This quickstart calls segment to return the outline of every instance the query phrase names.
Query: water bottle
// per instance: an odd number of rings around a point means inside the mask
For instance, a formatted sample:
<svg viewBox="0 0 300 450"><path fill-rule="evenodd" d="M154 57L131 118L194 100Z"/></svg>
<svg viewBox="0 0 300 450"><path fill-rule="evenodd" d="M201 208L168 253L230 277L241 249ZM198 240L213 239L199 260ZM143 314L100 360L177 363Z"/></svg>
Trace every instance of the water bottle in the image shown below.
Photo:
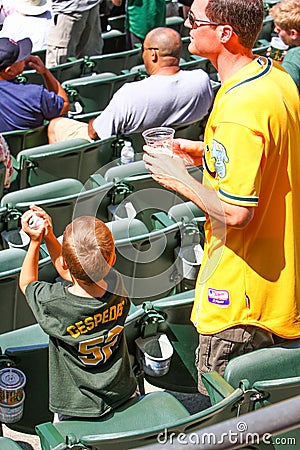
<svg viewBox="0 0 300 450"><path fill-rule="evenodd" d="M125 141L124 146L121 151L120 160L122 165L123 164L127 164L133 162L134 162L134 157L135 153L130 141Z"/></svg>

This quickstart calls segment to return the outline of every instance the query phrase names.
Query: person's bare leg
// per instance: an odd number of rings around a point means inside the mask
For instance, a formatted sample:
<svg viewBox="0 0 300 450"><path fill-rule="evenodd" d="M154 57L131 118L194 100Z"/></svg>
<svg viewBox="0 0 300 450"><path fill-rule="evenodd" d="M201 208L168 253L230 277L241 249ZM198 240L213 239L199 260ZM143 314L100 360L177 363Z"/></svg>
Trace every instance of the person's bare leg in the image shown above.
<svg viewBox="0 0 300 450"><path fill-rule="evenodd" d="M55 128L58 121L65 120L69 120L62 117L56 117L58 118L51 119L48 125L48 131L47 129L48 136L48 140L49 144L51 144L57 142L58 142L55 131Z"/></svg>

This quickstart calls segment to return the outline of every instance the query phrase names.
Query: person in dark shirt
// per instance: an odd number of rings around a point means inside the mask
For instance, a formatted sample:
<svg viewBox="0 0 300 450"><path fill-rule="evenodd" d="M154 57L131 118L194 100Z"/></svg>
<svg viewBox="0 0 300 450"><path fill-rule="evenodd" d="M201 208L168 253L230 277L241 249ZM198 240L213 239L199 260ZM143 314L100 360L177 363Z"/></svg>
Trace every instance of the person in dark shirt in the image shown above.
<svg viewBox="0 0 300 450"><path fill-rule="evenodd" d="M121 277L112 267L115 261L115 246L112 234L107 226L97 218L90 216L77 217L66 227L61 245L54 235L50 216L44 210L34 205L22 215L22 228L31 238L27 254L21 270L19 284L40 326L50 337L49 348L50 410L58 415L60 420L72 417L93 418L100 417L128 400L136 392L136 381L131 366L124 330L124 324L130 308L130 302ZM61 277L71 284L38 281L38 263L40 246L43 236L53 262ZM35 214L40 223L31 224L31 220Z"/></svg>
<svg viewBox="0 0 300 450"><path fill-rule="evenodd" d="M1 112L0 119L0 132L6 132L15 130L30 129L43 125L44 121L66 114L70 107L67 95L61 85L47 68L39 57L31 54L32 46L32 41L28 38L23 39L17 42L9 38L4 37L0 39L0 108ZM17 76L23 72L25 65L35 70L43 77L45 86L33 84L24 85L19 83L15 80Z"/></svg>

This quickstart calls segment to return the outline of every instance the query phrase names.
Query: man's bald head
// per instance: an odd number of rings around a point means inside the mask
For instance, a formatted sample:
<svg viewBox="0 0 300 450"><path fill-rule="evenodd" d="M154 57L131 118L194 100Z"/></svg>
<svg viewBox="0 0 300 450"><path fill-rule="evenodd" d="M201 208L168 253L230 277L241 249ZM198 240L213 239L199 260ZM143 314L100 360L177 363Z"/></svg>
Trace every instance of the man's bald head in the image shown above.
<svg viewBox="0 0 300 450"><path fill-rule="evenodd" d="M172 57L180 60L182 45L180 34L172 28L164 27L159 27L152 30L146 35L144 43L145 48L151 47L154 48L159 48L159 57Z"/></svg>

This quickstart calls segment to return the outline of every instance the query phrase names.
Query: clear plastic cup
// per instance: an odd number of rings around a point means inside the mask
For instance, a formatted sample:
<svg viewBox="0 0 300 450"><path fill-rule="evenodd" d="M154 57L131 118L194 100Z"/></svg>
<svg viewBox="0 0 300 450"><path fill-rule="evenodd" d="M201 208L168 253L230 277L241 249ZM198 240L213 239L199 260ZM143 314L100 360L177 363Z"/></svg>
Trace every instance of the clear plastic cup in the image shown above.
<svg viewBox="0 0 300 450"><path fill-rule="evenodd" d="M175 130L169 127L157 127L145 130L142 134L147 146L157 149L157 152L160 153L171 155L173 154L172 147Z"/></svg>

